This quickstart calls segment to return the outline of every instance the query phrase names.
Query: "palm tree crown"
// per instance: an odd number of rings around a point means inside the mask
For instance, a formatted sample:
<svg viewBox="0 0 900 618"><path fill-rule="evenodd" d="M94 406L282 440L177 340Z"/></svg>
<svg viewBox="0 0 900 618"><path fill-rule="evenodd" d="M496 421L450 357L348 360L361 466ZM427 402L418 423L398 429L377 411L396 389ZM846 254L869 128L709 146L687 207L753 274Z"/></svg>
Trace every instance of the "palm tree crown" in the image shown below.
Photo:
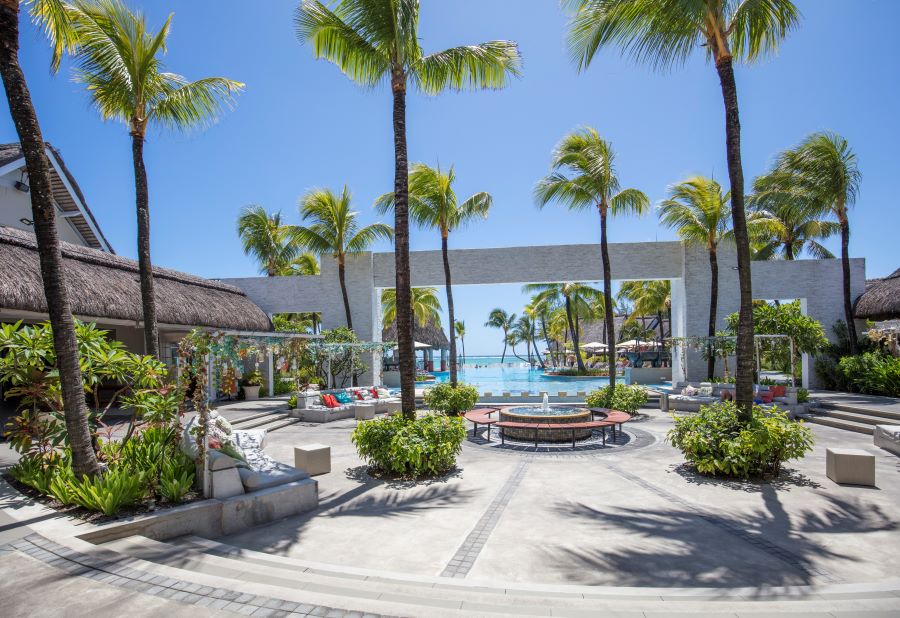
<svg viewBox="0 0 900 618"><path fill-rule="evenodd" d="M773 259L780 256L785 259L792 260L806 251L813 257L819 259L835 258L833 254L819 242L840 232L840 223L822 219L821 206L807 195L801 192L797 186L785 191L780 188L777 175L765 175L754 180L754 194L748 197L750 207L758 214L762 234L757 240L760 245L755 259Z"/></svg>
<svg viewBox="0 0 900 618"><path fill-rule="evenodd" d="M670 197L658 205L661 224L675 230L680 239L689 244L698 244L710 250L715 250L722 241L731 237L730 226L730 192L724 192L720 184L713 179L696 176L670 187Z"/></svg>
<svg viewBox="0 0 900 618"><path fill-rule="evenodd" d="M245 254L253 256L259 263L260 272L273 276L283 274L300 251L299 247L293 240L291 227L282 223L281 212L267 213L263 207L251 204L243 209L238 219L237 229Z"/></svg>
<svg viewBox="0 0 900 618"><path fill-rule="evenodd" d="M440 317L441 305L437 295L437 289L433 287L425 287L423 288L412 288L412 313L419 325L423 327L432 322L439 326L441 322ZM388 325L395 322L397 314L397 297L395 289L391 288L383 290L381 298L383 324Z"/></svg>

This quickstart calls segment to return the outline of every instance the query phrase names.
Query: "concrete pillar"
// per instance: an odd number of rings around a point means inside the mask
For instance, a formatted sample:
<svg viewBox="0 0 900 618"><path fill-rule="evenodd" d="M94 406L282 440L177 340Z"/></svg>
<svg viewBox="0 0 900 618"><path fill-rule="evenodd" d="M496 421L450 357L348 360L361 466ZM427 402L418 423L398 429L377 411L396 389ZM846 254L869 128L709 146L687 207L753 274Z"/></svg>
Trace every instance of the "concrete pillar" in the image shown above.
<svg viewBox="0 0 900 618"><path fill-rule="evenodd" d="M275 394L274 389L275 381L274 360L272 348L267 346L266 359L266 365L268 396L272 398Z"/></svg>

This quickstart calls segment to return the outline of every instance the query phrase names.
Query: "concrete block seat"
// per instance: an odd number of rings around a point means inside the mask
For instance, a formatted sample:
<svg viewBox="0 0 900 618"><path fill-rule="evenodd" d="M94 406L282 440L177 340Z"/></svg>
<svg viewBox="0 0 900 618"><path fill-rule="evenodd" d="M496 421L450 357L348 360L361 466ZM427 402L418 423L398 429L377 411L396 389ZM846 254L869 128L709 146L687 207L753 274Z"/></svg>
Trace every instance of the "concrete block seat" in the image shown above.
<svg viewBox="0 0 900 618"><path fill-rule="evenodd" d="M227 420L211 410L207 429L210 445L208 461L212 488L212 498L223 498L307 479L310 475L304 471L274 460L264 452L266 430L233 430ZM184 428L182 439L182 449L189 457L196 458L198 453L196 442L190 431L199 423L199 416L195 416Z"/></svg>
<svg viewBox="0 0 900 618"><path fill-rule="evenodd" d="M873 438L874 445L890 452L896 455L900 456L900 425L892 425L880 424L875 427Z"/></svg>
<svg viewBox="0 0 900 618"><path fill-rule="evenodd" d="M837 483L867 486L875 486L875 455L864 450L856 449L826 448L826 476Z"/></svg>

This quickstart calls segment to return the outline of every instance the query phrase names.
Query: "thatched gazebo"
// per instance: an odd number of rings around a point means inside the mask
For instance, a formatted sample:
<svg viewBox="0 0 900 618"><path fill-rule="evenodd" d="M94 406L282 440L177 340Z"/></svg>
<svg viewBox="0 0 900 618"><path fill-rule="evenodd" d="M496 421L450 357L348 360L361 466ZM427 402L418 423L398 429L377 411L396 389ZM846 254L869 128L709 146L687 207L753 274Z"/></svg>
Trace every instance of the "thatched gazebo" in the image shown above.
<svg viewBox="0 0 900 618"><path fill-rule="evenodd" d="M447 370L447 352L449 348L449 341L440 324L431 319L424 327L414 321L414 333L413 338L415 342L426 344L431 347L424 351L425 370L433 372L433 352L437 349L440 353L440 371ZM382 341L397 341L396 324L392 324L382 331Z"/></svg>
<svg viewBox="0 0 900 618"><path fill-rule="evenodd" d="M857 299L854 311L855 318L876 321L892 320L900 318L900 268L884 278L867 280L865 292Z"/></svg>
<svg viewBox="0 0 900 618"><path fill-rule="evenodd" d="M79 319L96 322L103 328L111 331L133 351L143 351L142 322L143 315L137 261L99 250L63 242L61 247L72 312ZM189 328L200 327L246 331L272 331L272 325L266 313L237 288L227 284L164 268L154 267L155 292L161 343L174 344ZM36 240L33 234L9 227L0 227L0 321L11 322L17 320L42 321L47 319L47 304L44 294Z"/></svg>

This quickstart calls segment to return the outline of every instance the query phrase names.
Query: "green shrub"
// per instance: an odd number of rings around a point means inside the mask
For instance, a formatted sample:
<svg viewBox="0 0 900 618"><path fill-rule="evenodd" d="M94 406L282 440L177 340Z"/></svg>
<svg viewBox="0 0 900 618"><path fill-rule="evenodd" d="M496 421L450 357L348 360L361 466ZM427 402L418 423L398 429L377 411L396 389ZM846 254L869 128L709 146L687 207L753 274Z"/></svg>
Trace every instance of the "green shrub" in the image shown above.
<svg viewBox="0 0 900 618"><path fill-rule="evenodd" d="M809 391L804 388L798 388L797 393L797 399L798 403L809 403Z"/></svg>
<svg viewBox="0 0 900 618"><path fill-rule="evenodd" d="M597 408L608 408L625 412L633 416L648 400L647 392L643 387L636 385L617 385L613 391L607 386L588 394L585 400L588 407Z"/></svg>
<svg viewBox="0 0 900 618"><path fill-rule="evenodd" d="M292 410L297 408L298 402L298 398L296 394L292 394L289 398L287 402L288 408Z"/></svg>
<svg viewBox="0 0 900 618"><path fill-rule="evenodd" d="M877 352L867 352L854 356L847 356L840 359L838 367L846 385L850 390L869 394L893 396L900 396L900 359L892 356Z"/></svg>
<svg viewBox="0 0 900 618"><path fill-rule="evenodd" d="M138 502L144 495L146 482L143 474L133 472L123 467L109 469L92 479L85 477L81 480L74 480L71 486L74 500L78 504L87 509L101 512L109 516L116 514L123 507Z"/></svg>
<svg viewBox="0 0 900 618"><path fill-rule="evenodd" d="M43 494L47 494L53 477L53 467L43 458L33 455L25 455L20 458L19 462L8 469L9 474L18 481L34 489Z"/></svg>
<svg viewBox="0 0 900 618"><path fill-rule="evenodd" d="M274 385L274 394L275 396L292 393L295 389L295 385L292 379L285 380L281 376L277 376Z"/></svg>
<svg viewBox="0 0 900 618"><path fill-rule="evenodd" d="M360 456L373 468L398 475L418 477L428 475L439 475L449 470L454 466L466 433L464 420L460 417L431 414L412 420L407 420L400 414L359 423L352 434L352 440Z"/></svg>
<svg viewBox="0 0 900 618"><path fill-rule="evenodd" d="M443 413L447 415L455 416L470 410L474 407L478 400L479 395L476 387L459 383L455 388L449 383L443 383L424 390L424 403L430 410Z"/></svg>
<svg viewBox="0 0 900 618"><path fill-rule="evenodd" d="M261 372L258 370L254 370L249 372L242 377L241 382L241 386L262 386L264 381Z"/></svg>
<svg viewBox="0 0 900 618"><path fill-rule="evenodd" d="M195 466L193 461L183 453L179 452L174 456L167 459L163 465L159 488L161 496L168 501L174 503L182 502L185 496L193 487L195 475Z"/></svg>
<svg viewBox="0 0 900 618"><path fill-rule="evenodd" d="M750 423L745 425L739 420L737 407L731 401L701 407L699 412L691 416L675 417L675 427L667 434L667 441L680 450L688 462L692 463L700 473L746 478L751 475L778 474L782 463L789 460L801 458L812 449L813 439L812 432L800 422L791 421L785 413L775 410L765 410L755 405Z"/></svg>

